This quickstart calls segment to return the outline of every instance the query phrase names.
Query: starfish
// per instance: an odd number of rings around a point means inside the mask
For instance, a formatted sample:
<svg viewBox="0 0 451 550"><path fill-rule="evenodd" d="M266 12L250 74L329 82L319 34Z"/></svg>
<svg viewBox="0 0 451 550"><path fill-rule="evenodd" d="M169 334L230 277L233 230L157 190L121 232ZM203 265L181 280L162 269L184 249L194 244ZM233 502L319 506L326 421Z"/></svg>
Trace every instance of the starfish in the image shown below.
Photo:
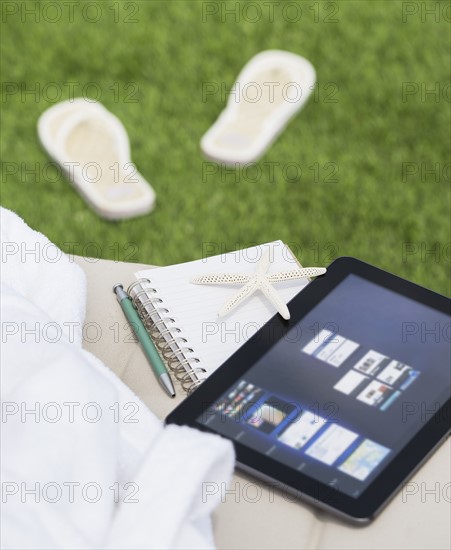
<svg viewBox="0 0 451 550"><path fill-rule="evenodd" d="M258 290L260 290L270 301L275 307L281 316L286 320L290 319L290 313L287 306L281 298L271 283L275 283L321 275L326 272L326 268L316 268L312 267L304 268L296 268L291 270L283 271L271 274L267 274L270 264L270 258L269 251L265 249L259 261L254 275L232 274L212 274L196 277L190 281L194 284L210 285L219 284L243 284L244 286L228 301L224 305L218 313L219 318L229 313Z"/></svg>

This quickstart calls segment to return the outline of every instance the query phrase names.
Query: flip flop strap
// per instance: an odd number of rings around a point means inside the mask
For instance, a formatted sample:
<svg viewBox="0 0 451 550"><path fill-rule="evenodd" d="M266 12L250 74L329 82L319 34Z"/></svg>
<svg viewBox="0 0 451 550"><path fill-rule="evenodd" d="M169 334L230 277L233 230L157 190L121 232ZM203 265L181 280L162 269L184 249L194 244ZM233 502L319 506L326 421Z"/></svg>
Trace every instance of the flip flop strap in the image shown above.
<svg viewBox="0 0 451 550"><path fill-rule="evenodd" d="M111 113L91 110L76 112L68 116L61 125L56 135L56 140L59 156L63 162L73 162L77 159L71 159L66 149L66 144L69 137L76 128L83 123L98 120L103 123L117 144L117 148L119 156L119 162L122 166L131 161L129 138L123 125L119 119ZM95 157L91 161L96 162Z"/></svg>

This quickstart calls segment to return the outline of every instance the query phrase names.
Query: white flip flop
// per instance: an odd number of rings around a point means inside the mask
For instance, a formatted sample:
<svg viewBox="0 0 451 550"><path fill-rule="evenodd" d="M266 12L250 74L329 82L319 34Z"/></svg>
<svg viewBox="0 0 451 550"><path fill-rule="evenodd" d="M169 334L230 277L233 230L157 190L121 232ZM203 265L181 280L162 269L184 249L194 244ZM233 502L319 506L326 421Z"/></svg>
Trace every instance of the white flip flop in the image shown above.
<svg viewBox="0 0 451 550"><path fill-rule="evenodd" d="M316 79L316 73L311 63L303 57L286 51L276 50L267 50L256 55L247 63L239 74L228 100L227 105L214 124L201 139L201 150L206 157L218 162L230 165L241 165L253 162L260 158L266 150L297 112L302 108L313 89Z"/></svg>
<svg viewBox="0 0 451 550"><path fill-rule="evenodd" d="M129 218L145 214L152 210L155 202L155 191L131 163L129 138L126 131L120 120L99 103L79 98L58 103L46 110L38 119L38 136L43 147L54 161L59 164L71 182L98 215L111 220Z"/></svg>

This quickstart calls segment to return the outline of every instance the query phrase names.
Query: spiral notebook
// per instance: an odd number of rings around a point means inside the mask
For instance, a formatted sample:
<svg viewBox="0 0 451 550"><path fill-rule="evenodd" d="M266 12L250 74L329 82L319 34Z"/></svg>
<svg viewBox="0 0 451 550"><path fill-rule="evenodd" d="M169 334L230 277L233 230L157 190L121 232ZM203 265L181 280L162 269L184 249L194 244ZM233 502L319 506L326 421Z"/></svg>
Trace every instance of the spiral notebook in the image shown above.
<svg viewBox="0 0 451 550"><path fill-rule="evenodd" d="M225 317L219 319L218 312L221 307L240 287L233 285L196 285L189 282L195 277L212 273L228 273L251 274L255 272L257 263L266 247L270 250L271 263L268 273L302 267L286 244L281 240L177 265L140 271L135 274L138 280L131 284L128 291L147 330L172 374L180 383L184 391L190 393L225 361L275 314L274 307L259 291ZM275 284L275 288L285 302L289 301L309 282L308 278Z"/></svg>

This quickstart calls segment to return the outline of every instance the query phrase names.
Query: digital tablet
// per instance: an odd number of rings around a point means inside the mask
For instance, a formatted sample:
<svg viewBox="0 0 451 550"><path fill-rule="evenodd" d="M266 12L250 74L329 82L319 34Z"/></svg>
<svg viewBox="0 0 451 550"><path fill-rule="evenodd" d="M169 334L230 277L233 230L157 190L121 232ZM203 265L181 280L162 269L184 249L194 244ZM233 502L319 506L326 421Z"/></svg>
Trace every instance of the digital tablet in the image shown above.
<svg viewBox="0 0 451 550"><path fill-rule="evenodd" d="M234 443L238 466L262 479L279 485L302 499L348 519L362 523L373 519L404 482L449 434L451 425L450 372L451 330L449 299L356 259L344 257L333 262L325 275L314 280L289 303L291 319L285 322L278 314L265 325L178 407L167 417L166 422L187 425L228 438Z"/></svg>

